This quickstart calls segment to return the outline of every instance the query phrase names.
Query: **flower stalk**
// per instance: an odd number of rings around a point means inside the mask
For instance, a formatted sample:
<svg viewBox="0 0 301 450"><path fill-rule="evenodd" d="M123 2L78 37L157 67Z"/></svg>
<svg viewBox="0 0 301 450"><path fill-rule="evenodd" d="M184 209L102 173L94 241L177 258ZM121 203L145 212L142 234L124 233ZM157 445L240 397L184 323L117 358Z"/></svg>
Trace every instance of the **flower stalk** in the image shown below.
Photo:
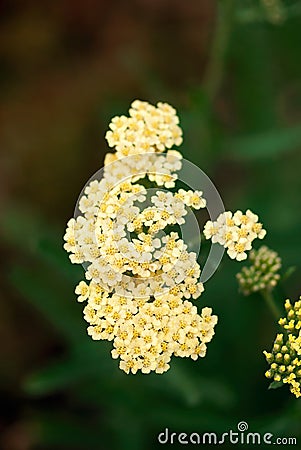
<svg viewBox="0 0 301 450"><path fill-rule="evenodd" d="M277 321L279 320L281 316L281 312L275 301L275 299L270 289L269 289L266 288L261 291L260 291L263 298L268 308L271 312L274 317Z"/></svg>

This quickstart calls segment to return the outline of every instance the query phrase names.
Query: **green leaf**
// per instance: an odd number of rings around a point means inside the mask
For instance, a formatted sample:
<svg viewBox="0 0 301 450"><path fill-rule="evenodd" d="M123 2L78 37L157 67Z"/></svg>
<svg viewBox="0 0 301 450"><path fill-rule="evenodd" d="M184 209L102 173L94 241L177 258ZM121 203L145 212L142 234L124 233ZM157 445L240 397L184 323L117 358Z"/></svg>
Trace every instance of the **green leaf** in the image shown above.
<svg viewBox="0 0 301 450"><path fill-rule="evenodd" d="M71 387L86 379L90 380L94 378L98 380L103 380L107 379L107 375L112 372L112 368L113 362L111 358L110 352L112 344L107 342L98 342L92 341L90 337L84 335L85 341L76 345L71 351L69 355L62 359L51 363L45 367L31 374L23 383L23 389L29 394L37 396L52 393L56 391Z"/></svg>
<svg viewBox="0 0 301 450"><path fill-rule="evenodd" d="M253 160L276 157L284 153L292 151L301 146L301 126L294 127L283 129L276 129L265 132L232 139L225 142L224 149L230 155L236 159Z"/></svg>
<svg viewBox="0 0 301 450"><path fill-rule="evenodd" d="M71 264L66 252L63 248L63 230L57 229L54 225L50 225L46 221L41 219L36 213L30 212L25 209L14 207L9 207L6 211L5 215L1 216L0 227L0 233L3 239L19 252L26 253L26 256L43 262L48 265L50 269L55 271L61 275L64 279L69 278L74 284L83 273L82 267Z"/></svg>
<svg viewBox="0 0 301 450"><path fill-rule="evenodd" d="M295 272L297 268L296 266L292 266L288 268L284 274L281 279L282 282L286 281L289 277L290 278L293 273L295 273Z"/></svg>
<svg viewBox="0 0 301 450"><path fill-rule="evenodd" d="M75 300L72 301L72 292L69 283L60 280L51 273L47 272L44 267L37 267L33 270L23 267L14 267L9 274L9 278L11 282L22 295L40 311L45 317L68 341L79 342L86 338L85 327L82 320L81 315Z"/></svg>
<svg viewBox="0 0 301 450"><path fill-rule="evenodd" d="M220 408L227 408L235 402L234 395L232 391L227 384L215 378L208 378L192 371L186 366L185 362L178 359L173 359L172 364L172 370L163 375L164 379L164 383L159 380L157 376L150 376L145 379L145 383L149 386L150 389L155 389L162 392L163 395L173 399L177 398L185 405L189 407L195 407L205 403L214 404ZM202 360L197 362L201 367Z"/></svg>
<svg viewBox="0 0 301 450"><path fill-rule="evenodd" d="M81 361L70 359L65 360L53 363L45 368L36 373L31 374L25 381L23 384L23 388L27 394L38 396L45 395L69 387L75 384L90 373L95 371L95 366L85 364Z"/></svg>
<svg viewBox="0 0 301 450"><path fill-rule="evenodd" d="M277 389L283 386L285 384L281 381L275 381L271 382L268 388L269 389Z"/></svg>
<svg viewBox="0 0 301 450"><path fill-rule="evenodd" d="M80 421L79 418L63 412L51 413L46 414L40 414L36 428L38 443L42 446L38 448L42 448L75 449L93 449L98 450L103 448L102 441L102 433L98 428L102 425L98 423L97 426L90 424L83 417Z"/></svg>

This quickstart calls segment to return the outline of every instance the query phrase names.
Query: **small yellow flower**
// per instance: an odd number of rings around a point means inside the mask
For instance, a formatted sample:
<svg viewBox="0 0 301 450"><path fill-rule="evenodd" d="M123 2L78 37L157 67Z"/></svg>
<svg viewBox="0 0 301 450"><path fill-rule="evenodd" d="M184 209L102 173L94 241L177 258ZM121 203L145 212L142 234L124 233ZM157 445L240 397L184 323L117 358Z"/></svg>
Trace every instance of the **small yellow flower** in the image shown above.
<svg viewBox="0 0 301 450"><path fill-rule="evenodd" d="M79 295L78 297L78 301L81 302L86 301L89 296L89 286L83 281L81 281L77 286L75 290L75 293Z"/></svg>

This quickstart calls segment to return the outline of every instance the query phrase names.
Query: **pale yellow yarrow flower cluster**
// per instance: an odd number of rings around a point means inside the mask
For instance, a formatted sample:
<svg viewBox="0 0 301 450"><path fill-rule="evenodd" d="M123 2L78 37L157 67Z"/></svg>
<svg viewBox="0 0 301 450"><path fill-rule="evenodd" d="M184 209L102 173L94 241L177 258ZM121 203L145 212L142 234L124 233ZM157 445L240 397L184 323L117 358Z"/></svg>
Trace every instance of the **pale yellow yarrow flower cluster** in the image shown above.
<svg viewBox="0 0 301 450"><path fill-rule="evenodd" d="M65 248L70 253L70 258L73 263L89 263L86 273L86 278L100 284L109 292L116 292L122 295L131 295L158 294L167 289L173 289L179 296L187 298L197 298L204 290L203 284L197 281L200 275L200 268L196 260L197 256L194 252L187 252L187 246L176 232L159 235L167 226L184 224L187 212L186 205L193 203L195 208L200 207L205 204L200 193L179 192L175 194L168 192L158 191L150 199L151 206L144 208L143 203L146 198L146 189L141 185L124 182L119 184L109 192L105 194L105 198L99 205L95 197L93 202L89 202L90 193L83 197L79 203L80 210L83 214L69 221L65 237L66 241ZM92 181L89 187L99 185L103 182ZM85 206L80 206L83 198ZM93 188L93 196L97 195Z"/></svg>
<svg viewBox="0 0 301 450"><path fill-rule="evenodd" d="M181 169L181 161L182 157L181 153L171 148L175 145L178 146L182 143L182 131L179 125L179 119L174 108L166 103L159 102L156 107L146 102L135 100L132 104L129 110L129 117L125 116L117 116L113 118L109 126L110 130L106 132L106 139L110 147L114 147L115 153L107 153L104 162L105 166L111 165L110 170L114 178L120 179L124 178L125 174L130 174L132 182L134 182L147 176L150 181L154 182L159 186L163 186L167 188L174 188L178 175L175 173ZM123 164L111 164L121 159ZM160 153L165 155L158 156Z"/></svg>
<svg viewBox="0 0 301 450"><path fill-rule="evenodd" d="M258 220L259 220L258 216L249 210L244 213L239 210L234 213L228 211L221 213L215 221L209 221L205 224L204 233L206 239L211 239L212 243L217 243L223 246L226 250L230 258L239 261L245 260L247 257L247 251L252 250L252 242L257 238L262 239L266 236L266 231Z"/></svg>
<svg viewBox="0 0 301 450"><path fill-rule="evenodd" d="M286 300L285 305L286 313L286 317L279 319L279 324L283 329L283 333L277 335L271 352L270 353L263 351L267 361L270 365L270 369L265 373L266 377L280 383L284 383L289 385L291 391L297 398L301 397L301 296L299 300L292 305L290 300Z"/></svg>
<svg viewBox="0 0 301 450"><path fill-rule="evenodd" d="M70 254L72 263L82 263L87 266L85 275L88 283L81 281L76 289L79 301L88 301L84 311L85 320L89 323L88 332L94 340L106 339L113 342L112 358L120 358L120 368L128 373L155 371L160 374L168 370L172 355L195 359L206 354L206 344L211 340L217 320L210 308L203 308L201 317L188 299L199 297L205 288L199 280L201 270L195 253L190 251L175 229L183 224L189 208L199 209L207 206L201 191L179 190L175 192L152 189L150 197L144 185L137 182L148 178L155 186L174 187L177 176L176 172L181 169L181 154L169 147L182 141L175 110L167 104L158 104L156 108L145 102L135 101L130 110L130 118L114 118L106 136L111 146L115 146L117 153L107 156L103 177L100 181L94 179L86 188L78 204L80 214L68 222L64 247Z"/></svg>
<svg viewBox="0 0 301 450"><path fill-rule="evenodd" d="M132 104L129 110L129 117L125 116L118 116L113 118L109 126L110 130L106 134L106 138L110 147L116 148L116 158L143 153L162 152L167 149L171 149L174 145L179 146L182 142L182 131L179 125L179 119L174 108L166 103L159 102L156 107L146 102L135 100Z"/></svg>
<svg viewBox="0 0 301 450"><path fill-rule="evenodd" d="M121 156L116 153L107 153L104 161L106 177L107 190L110 190L117 182L121 182L128 178L133 183L134 183L141 179L147 177L149 181L153 182L158 186L163 186L168 189L175 187L175 183L178 177L177 171L181 170L182 164L182 156L180 152L171 148L164 153L144 153L132 155L125 157Z"/></svg>
<svg viewBox="0 0 301 450"><path fill-rule="evenodd" d="M212 315L212 308L203 308L200 316L196 307L188 300L182 301L179 296L169 293L157 295L150 300L150 296L146 297L126 297L115 294L111 295L92 281L89 285L82 281L75 290L79 295L79 301L87 301L87 305L84 309L84 318L89 323L88 334L95 340L106 340L113 341L112 358L120 358L120 368L127 373L135 373L139 370L143 373L154 371L160 374L168 370L172 355L182 357L191 357L194 361L199 357L204 357L206 353L206 345L212 338L214 334L214 327L217 322L217 316Z"/></svg>
<svg viewBox="0 0 301 450"><path fill-rule="evenodd" d="M236 274L240 289L244 295L250 295L251 293L260 291L265 289L272 290L277 284L280 278L280 274L278 273L281 267L281 259L277 253L266 246L262 246L257 250L254 249L250 251L249 258L252 264L248 267L243 267L240 273Z"/></svg>

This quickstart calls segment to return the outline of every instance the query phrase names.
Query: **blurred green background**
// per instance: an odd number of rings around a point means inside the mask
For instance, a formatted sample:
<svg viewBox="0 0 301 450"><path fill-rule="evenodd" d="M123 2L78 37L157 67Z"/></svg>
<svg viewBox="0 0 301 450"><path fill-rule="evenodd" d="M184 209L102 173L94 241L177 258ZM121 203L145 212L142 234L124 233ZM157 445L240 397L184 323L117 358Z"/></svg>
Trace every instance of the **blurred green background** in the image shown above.
<svg viewBox="0 0 301 450"><path fill-rule="evenodd" d="M242 420L248 421L250 431L271 432L278 436L300 436L301 404L286 389L267 390L269 382L263 377L267 366L261 351L271 348L277 326L259 295L246 298L239 296L235 276L241 265L226 258L216 275L209 281L198 304L212 306L220 318L215 337L209 346L206 358L195 362L174 357L169 373L162 375L126 376L109 356L111 344L91 341L86 335L81 305L75 302L74 287L83 276L83 268L71 265L61 245L67 219L71 216L79 193L90 176L102 166L104 154L109 150L103 137L112 116L125 113L135 97L150 102L167 101L177 108L184 131L184 143L180 149L186 158L200 166L214 180L228 210L251 208L258 213L269 232L265 242L283 257L283 270L297 265L294 275L280 285L276 293L279 306L286 297L297 299L301 293L301 176L301 2L294 0L197 0L135 0L110 2L106 0L16 1L2 0L0 25L1 95L0 117L1 123L1 212L0 231L2 254L0 318L1 366L0 409L0 444L4 450L60 449L75 450L136 450L157 448L157 434L167 428L179 432L226 432Z"/></svg>

